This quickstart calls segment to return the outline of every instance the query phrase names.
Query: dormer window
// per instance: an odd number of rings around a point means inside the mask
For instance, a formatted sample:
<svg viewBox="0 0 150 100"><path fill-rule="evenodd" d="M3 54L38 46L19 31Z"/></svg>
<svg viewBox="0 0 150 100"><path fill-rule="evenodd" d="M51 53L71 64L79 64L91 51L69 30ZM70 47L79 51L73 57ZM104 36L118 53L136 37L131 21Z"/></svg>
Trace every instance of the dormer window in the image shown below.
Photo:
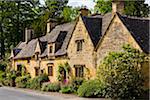
<svg viewBox="0 0 150 100"><path fill-rule="evenodd" d="M55 43L49 43L48 46L48 52L47 50L48 55L50 58L54 55L55 51Z"/></svg>
<svg viewBox="0 0 150 100"><path fill-rule="evenodd" d="M37 52L35 55L35 60L39 60L39 56Z"/></svg>
<svg viewBox="0 0 150 100"><path fill-rule="evenodd" d="M76 41L77 47L77 52L80 51L82 51L83 47L83 40L78 40Z"/></svg>
<svg viewBox="0 0 150 100"><path fill-rule="evenodd" d="M50 46L49 49L49 53L53 53L53 46Z"/></svg>

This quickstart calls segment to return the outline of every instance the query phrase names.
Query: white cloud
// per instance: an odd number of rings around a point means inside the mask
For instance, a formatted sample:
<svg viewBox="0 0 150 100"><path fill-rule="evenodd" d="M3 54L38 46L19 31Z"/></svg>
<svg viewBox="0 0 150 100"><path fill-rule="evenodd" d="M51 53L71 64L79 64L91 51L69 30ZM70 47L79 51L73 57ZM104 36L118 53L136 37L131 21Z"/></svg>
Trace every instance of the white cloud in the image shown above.
<svg viewBox="0 0 150 100"><path fill-rule="evenodd" d="M43 5L45 5L45 0L39 0L39 2Z"/></svg>
<svg viewBox="0 0 150 100"><path fill-rule="evenodd" d="M150 0L145 0L145 4L146 2L150 7Z"/></svg>
<svg viewBox="0 0 150 100"><path fill-rule="evenodd" d="M86 6L90 9L93 9L95 4L93 1L94 0L69 0L68 5L75 7L81 6L84 5L82 6Z"/></svg>
<svg viewBox="0 0 150 100"><path fill-rule="evenodd" d="M93 9L95 5L94 1L93 3L94 0L69 0L68 5L75 7L82 6L82 5L86 6L90 9ZM145 4L146 2L150 7L150 0L145 0ZM44 1L46 0L40 0L41 5L42 4L46 4L45 3ZM95 1L96 1L97 0L95 0Z"/></svg>

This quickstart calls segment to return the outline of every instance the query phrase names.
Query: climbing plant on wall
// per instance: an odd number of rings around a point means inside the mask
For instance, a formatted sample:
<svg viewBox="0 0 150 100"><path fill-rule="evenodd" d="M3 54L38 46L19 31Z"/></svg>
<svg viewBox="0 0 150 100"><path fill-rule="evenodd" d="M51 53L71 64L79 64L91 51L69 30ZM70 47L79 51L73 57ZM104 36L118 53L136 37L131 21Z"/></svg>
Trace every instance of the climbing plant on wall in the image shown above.
<svg viewBox="0 0 150 100"><path fill-rule="evenodd" d="M65 73L67 78L69 78L71 70L70 65L69 66L68 62L67 62L63 64L59 64L58 68L58 72L57 76L58 74L57 79L58 81L63 82L65 81L64 75L63 74Z"/></svg>

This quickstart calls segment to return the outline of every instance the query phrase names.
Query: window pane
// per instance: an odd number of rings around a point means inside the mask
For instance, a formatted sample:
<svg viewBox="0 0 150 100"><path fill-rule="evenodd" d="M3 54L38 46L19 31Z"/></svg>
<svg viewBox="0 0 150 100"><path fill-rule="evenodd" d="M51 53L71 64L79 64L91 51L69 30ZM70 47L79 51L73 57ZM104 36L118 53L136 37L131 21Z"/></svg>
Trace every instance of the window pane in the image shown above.
<svg viewBox="0 0 150 100"><path fill-rule="evenodd" d="M35 54L35 60L39 60L39 58L38 54Z"/></svg>
<svg viewBox="0 0 150 100"><path fill-rule="evenodd" d="M39 74L39 68L35 68L35 76L38 76Z"/></svg>
<svg viewBox="0 0 150 100"><path fill-rule="evenodd" d="M79 42L77 42L77 51L79 51Z"/></svg>
<svg viewBox="0 0 150 100"><path fill-rule="evenodd" d="M83 50L82 49L82 41L80 41L79 44L79 51Z"/></svg>
<svg viewBox="0 0 150 100"><path fill-rule="evenodd" d="M20 71L21 73L22 67L21 65L17 65L17 71Z"/></svg>
<svg viewBox="0 0 150 100"><path fill-rule="evenodd" d="M49 53L52 53L53 51L53 47L51 46L50 45Z"/></svg>
<svg viewBox="0 0 150 100"><path fill-rule="evenodd" d="M28 58L27 63L30 63L30 59L29 60Z"/></svg>
<svg viewBox="0 0 150 100"><path fill-rule="evenodd" d="M41 70L41 74L45 73L44 72L44 70Z"/></svg>
<svg viewBox="0 0 150 100"><path fill-rule="evenodd" d="M77 51L81 51L82 49L82 40L78 40L77 43Z"/></svg>
<svg viewBox="0 0 150 100"><path fill-rule="evenodd" d="M48 74L49 76L53 76L53 68L54 67L50 66L48 68Z"/></svg>
<svg viewBox="0 0 150 100"><path fill-rule="evenodd" d="M83 77L83 67L84 66L80 67L80 77Z"/></svg>
<svg viewBox="0 0 150 100"><path fill-rule="evenodd" d="M83 66L79 65L81 66L75 66L75 76L78 77L83 77L84 75L84 70Z"/></svg>
<svg viewBox="0 0 150 100"><path fill-rule="evenodd" d="M78 77L78 68L75 68L75 76Z"/></svg>

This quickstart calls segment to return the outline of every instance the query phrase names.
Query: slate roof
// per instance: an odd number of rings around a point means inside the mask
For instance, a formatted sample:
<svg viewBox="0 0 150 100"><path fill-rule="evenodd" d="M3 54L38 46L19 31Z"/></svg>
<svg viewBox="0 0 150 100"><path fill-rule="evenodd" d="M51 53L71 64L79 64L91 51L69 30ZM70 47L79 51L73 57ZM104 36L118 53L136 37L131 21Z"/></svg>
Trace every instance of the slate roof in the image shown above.
<svg viewBox="0 0 150 100"><path fill-rule="evenodd" d="M102 36L104 34L108 27L112 19L112 13L108 13L104 15L102 21Z"/></svg>
<svg viewBox="0 0 150 100"><path fill-rule="evenodd" d="M44 37L47 37L47 41L48 43L55 42L57 43L58 41L59 43L58 50L57 48L54 55L57 56L62 55L66 53L66 49L69 43L70 37L71 39L72 33L73 31L75 26L75 22L71 22L73 23L68 23L60 25L54 28L52 32L46 36ZM48 50L47 49L47 47L41 55L41 57L43 57L47 56L48 53L47 52ZM61 31L62 32L68 32L63 34L63 33L61 35Z"/></svg>
<svg viewBox="0 0 150 100"><path fill-rule="evenodd" d="M102 27L101 23L102 25L102 16L95 17L91 16L90 17L84 16L82 18L86 28L89 34L94 45L95 46L96 46L99 40L102 35L101 33L103 33L101 31Z"/></svg>
<svg viewBox="0 0 150 100"><path fill-rule="evenodd" d="M18 44L19 45L14 48L13 52L15 52L15 56L14 59L24 58L28 57L32 57L34 55L37 43L41 44L40 45L41 51L40 57L44 57L47 56L48 52L47 47L48 43L54 43L55 41L56 46L55 53L54 51L54 56L59 56L67 54L67 48L76 24L76 22L70 22L72 23L67 23L59 25L56 26L50 33L38 38L33 39L26 43L27 42L22 42ZM143 51L147 53L150 53L149 46L149 26L150 20L148 19L131 18L129 17L123 16L117 13L120 18L124 24L131 33L134 38L140 46ZM83 21L91 39L93 43L94 47L96 47L98 43L101 39L103 35L107 29L112 19L113 18L111 13L108 13L104 15L96 15L88 16L84 17L82 16Z"/></svg>
<svg viewBox="0 0 150 100"><path fill-rule="evenodd" d="M150 53L149 44L150 32L148 31L150 31L149 27L150 21L150 19L143 18L139 18L131 17L123 16L118 13L118 15L124 24L130 32L133 37L139 45L144 52L149 54Z"/></svg>
<svg viewBox="0 0 150 100"><path fill-rule="evenodd" d="M21 49L26 45L26 42L21 42L15 47Z"/></svg>
<svg viewBox="0 0 150 100"><path fill-rule="evenodd" d="M82 18L86 28L88 32L95 47L96 47L99 41L106 30L111 20L112 15L110 14L112 13L108 13L104 15L98 15L98 14L91 16L83 16Z"/></svg>
<svg viewBox="0 0 150 100"><path fill-rule="evenodd" d="M72 35L73 29L74 31L75 22L70 22L72 23L67 23L59 25L58 25L48 34L44 36L34 39L33 39L26 43L27 42L22 42L19 44L18 45L14 50L16 50L20 49L20 52L13 58L16 59L23 58L32 57L34 55L37 43L39 42L40 44L41 52L40 57L44 57L47 56L48 52L47 54L48 49L47 51L47 45L48 43L52 43L54 42L56 43L56 47L57 47L55 52L54 54L55 56L64 54L66 53L66 49L68 45L70 39Z"/></svg>
<svg viewBox="0 0 150 100"><path fill-rule="evenodd" d="M21 58L25 58L30 57L34 55L34 51L36 47L36 45L38 41L38 39L32 39L32 40L25 44L25 42L22 42L20 45L23 45L24 43L24 47L22 47L20 52L14 57L14 59ZM17 46L19 47L21 46Z"/></svg>

